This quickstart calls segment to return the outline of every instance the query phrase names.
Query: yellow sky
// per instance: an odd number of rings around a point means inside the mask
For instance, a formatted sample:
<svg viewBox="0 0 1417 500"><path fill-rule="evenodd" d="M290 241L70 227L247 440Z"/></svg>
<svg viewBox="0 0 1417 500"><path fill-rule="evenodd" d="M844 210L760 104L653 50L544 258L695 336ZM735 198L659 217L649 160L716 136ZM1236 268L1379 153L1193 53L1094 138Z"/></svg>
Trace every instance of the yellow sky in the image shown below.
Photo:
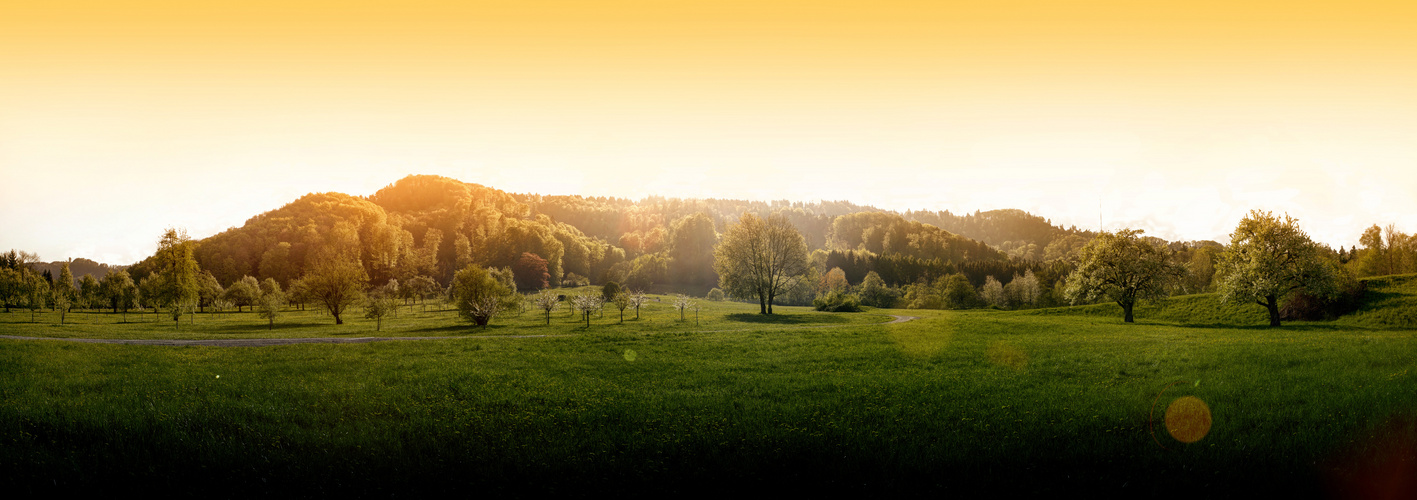
<svg viewBox="0 0 1417 500"><path fill-rule="evenodd" d="M1390 222L1417 232L1417 4L1406 2L991 1L987 2L691 2L687 1L329 2L24 2L0 0L0 214L0 247L38 251L45 260L80 256L123 264L150 254L163 226L184 226L200 238L315 190L367 194L408 173L435 173L514 191L640 197L648 195L849 200L895 209L1026 209L1067 225L1141 228L1170 239L1222 239L1250 207L1290 212L1317 240L1351 246L1364 226Z"/></svg>

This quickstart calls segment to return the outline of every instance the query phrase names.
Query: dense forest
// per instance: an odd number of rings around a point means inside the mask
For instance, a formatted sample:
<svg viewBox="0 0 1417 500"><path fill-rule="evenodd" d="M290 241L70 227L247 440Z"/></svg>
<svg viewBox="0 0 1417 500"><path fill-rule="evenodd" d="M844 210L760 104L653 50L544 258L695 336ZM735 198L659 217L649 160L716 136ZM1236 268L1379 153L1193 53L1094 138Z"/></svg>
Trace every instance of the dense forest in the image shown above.
<svg viewBox="0 0 1417 500"><path fill-rule="evenodd" d="M371 290L392 283L428 283L428 290L447 288L457 271L472 266L500 271L524 293L543 287L616 284L637 290L682 292L701 297L720 284L714 269L714 250L725 231L745 214L784 216L805 240L811 264L799 283L776 300L783 305L809 305L825 294L851 295L865 305L932 308L996 307L1011 308L1062 305L1063 281L1076 266L1079 253L1098 233L1056 226L1047 219L1018 210L1000 210L960 215L927 211L891 212L841 201L808 203L650 197L639 201L616 198L517 194L439 176L409 176L367 197L315 192L208 238L192 242L191 253L200 271L201 308L225 298L240 306L253 304L254 288L300 289L299 280L322 262L338 256L360 265ZM160 270L157 255L125 268L85 260L43 263L30 254L11 252L1 267L8 271L1 291L6 308L35 300L18 273L26 267L52 287L67 275L75 306L117 306L118 299L104 300L100 279L121 271L138 289ZM1352 277L1417 271L1417 238L1375 225L1361 235L1362 247L1323 251ZM1214 241L1174 242L1144 237L1185 275L1167 284L1169 295L1213 291L1216 262L1224 247Z"/></svg>

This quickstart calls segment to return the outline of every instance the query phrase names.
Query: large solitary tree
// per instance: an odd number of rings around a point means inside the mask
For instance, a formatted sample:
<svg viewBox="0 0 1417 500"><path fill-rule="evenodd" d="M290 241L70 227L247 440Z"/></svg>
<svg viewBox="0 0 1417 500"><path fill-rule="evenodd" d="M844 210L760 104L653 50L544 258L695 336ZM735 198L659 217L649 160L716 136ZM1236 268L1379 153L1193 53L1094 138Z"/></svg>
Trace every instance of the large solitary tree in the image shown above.
<svg viewBox="0 0 1417 500"><path fill-rule="evenodd" d="M1133 309L1138 300L1165 297L1167 285L1185 273L1181 267L1171 264L1162 249L1141 237L1142 230L1124 229L1115 233L1103 232L1082 248L1078 267L1067 279L1066 296L1073 301L1093 301L1103 296L1114 301L1123 309L1124 322L1134 322Z"/></svg>
<svg viewBox="0 0 1417 500"><path fill-rule="evenodd" d="M773 301L777 295L795 286L808 269L806 246L804 238L783 214L775 214L763 219L750 212L742 215L737 223L729 228L715 250L714 268L720 279L720 287L734 297L758 297L761 314L772 314Z"/></svg>
<svg viewBox="0 0 1417 500"><path fill-rule="evenodd" d="M1281 219L1268 211L1253 210L1240 223L1231 237L1231 243L1222 254L1216 273L1219 278L1218 287L1223 301L1230 302L1254 302L1267 308L1271 326L1280 326L1279 302L1291 293L1302 289L1315 296L1331 296L1335 290L1335 272L1332 264L1323 254L1319 247L1297 225L1297 220L1285 214Z"/></svg>

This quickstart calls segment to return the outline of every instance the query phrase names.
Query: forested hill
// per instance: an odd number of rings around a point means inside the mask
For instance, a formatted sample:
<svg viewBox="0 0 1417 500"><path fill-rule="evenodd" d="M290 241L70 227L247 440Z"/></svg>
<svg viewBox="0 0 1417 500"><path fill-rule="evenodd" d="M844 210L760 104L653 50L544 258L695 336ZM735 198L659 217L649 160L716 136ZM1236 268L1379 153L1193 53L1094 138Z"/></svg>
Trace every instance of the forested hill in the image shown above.
<svg viewBox="0 0 1417 500"><path fill-rule="evenodd" d="M1060 257L1079 246L1092 234L1050 226L1047 221L1020 211L999 211L960 217L944 212L910 212L904 215L842 201L809 203L651 197L638 201L615 198L518 194L438 176L409 176L365 198L336 193L313 193L199 242L195 253L199 266L224 286L247 276L287 283L303 275L309 263L338 254L359 259L374 284L422 275L446 284L454 271L472 264L495 267L534 266L544 260L548 284L616 282L633 286L680 285L708 288L718 283L712 269L712 252L718 236L744 213L783 214L802 232L810 250L822 250L816 260L819 268L831 253L837 259L889 259L901 269L943 269L989 262L1041 260L1046 256ZM902 282L937 278L904 271L892 275L891 281ZM152 271L149 261L135 264L130 271L138 280ZM1071 238L1076 245L1059 246Z"/></svg>

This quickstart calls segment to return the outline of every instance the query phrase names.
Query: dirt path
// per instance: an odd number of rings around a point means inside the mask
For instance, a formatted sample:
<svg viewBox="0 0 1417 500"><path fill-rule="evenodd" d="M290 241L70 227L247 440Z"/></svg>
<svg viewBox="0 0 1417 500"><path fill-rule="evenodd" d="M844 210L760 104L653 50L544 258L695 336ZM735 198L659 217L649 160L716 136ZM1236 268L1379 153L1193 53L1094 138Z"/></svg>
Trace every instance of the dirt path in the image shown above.
<svg viewBox="0 0 1417 500"><path fill-rule="evenodd" d="M367 337L345 338L275 338L180 340L172 339L99 339L44 337L35 337L0 335L4 339L27 340L57 340L88 343L140 345L186 346L254 347L299 344L352 344L385 341L437 340L444 339L506 339L563 337L571 335L509 335L491 336L485 335L430 337ZM908 322L921 318L915 316L889 315L893 320L880 324L884 325ZM832 328L858 325L808 325L788 328ZM699 333L708 333L740 331L749 329L729 330L699 331Z"/></svg>

